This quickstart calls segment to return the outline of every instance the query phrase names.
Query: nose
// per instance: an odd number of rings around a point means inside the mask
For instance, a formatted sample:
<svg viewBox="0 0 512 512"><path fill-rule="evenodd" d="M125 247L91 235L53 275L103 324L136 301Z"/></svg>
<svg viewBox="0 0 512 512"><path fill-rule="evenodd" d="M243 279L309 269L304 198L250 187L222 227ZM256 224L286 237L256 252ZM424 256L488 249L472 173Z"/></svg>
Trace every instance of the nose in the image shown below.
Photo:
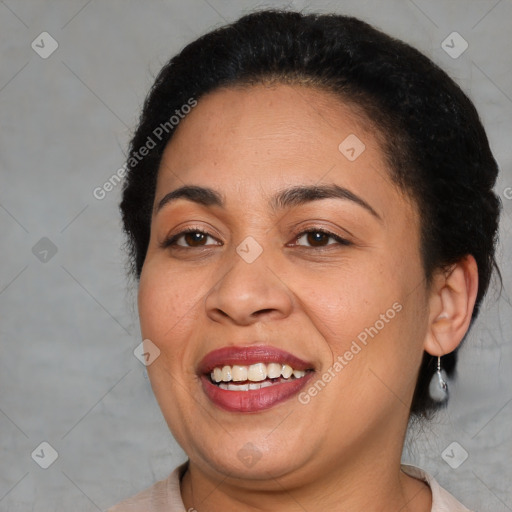
<svg viewBox="0 0 512 512"><path fill-rule="evenodd" d="M292 294L288 287L279 277L278 273L269 267L262 256L248 264L235 252L232 266L208 293L205 300L206 313L213 320L217 322L229 322L239 325L249 325L262 320L272 320L284 318L291 314L293 306Z"/></svg>

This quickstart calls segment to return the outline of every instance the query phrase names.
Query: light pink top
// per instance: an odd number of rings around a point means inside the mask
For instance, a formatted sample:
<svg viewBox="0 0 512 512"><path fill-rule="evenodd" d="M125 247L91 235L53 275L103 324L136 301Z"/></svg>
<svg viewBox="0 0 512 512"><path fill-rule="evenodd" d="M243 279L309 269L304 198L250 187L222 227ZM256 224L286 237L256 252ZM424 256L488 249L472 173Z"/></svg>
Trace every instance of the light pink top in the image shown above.
<svg viewBox="0 0 512 512"><path fill-rule="evenodd" d="M188 461L175 469L167 478L156 483L151 487L121 502L106 511L108 512L187 512L183 503L180 492L180 480L184 473L188 464ZM431 512L471 512L438 484L432 476L421 469L414 466L401 464L401 468L404 472L411 476L427 483L432 490L432 507Z"/></svg>

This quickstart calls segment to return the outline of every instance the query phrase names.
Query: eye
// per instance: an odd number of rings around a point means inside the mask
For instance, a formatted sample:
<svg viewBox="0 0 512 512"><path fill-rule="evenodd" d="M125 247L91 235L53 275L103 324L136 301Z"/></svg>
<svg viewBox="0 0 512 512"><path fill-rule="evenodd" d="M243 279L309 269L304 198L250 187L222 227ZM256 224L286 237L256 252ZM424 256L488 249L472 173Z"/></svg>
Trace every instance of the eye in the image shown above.
<svg viewBox="0 0 512 512"><path fill-rule="evenodd" d="M304 231L295 236L294 240L297 244L302 238L303 240L310 244L310 247L324 247L328 245L336 245L331 243L326 243L331 239L335 240L336 243L347 246L352 244L348 240L344 239L337 235L326 230L318 228L308 230Z"/></svg>
<svg viewBox="0 0 512 512"><path fill-rule="evenodd" d="M209 237L214 240L212 236L207 232L200 229L194 228L189 228L173 235L167 239L162 242L161 246L162 248L173 247L187 247L191 248L200 247L204 247L207 245L204 243ZM184 243L178 243L183 238Z"/></svg>
<svg viewBox="0 0 512 512"><path fill-rule="evenodd" d="M205 247L208 245L206 242L208 238L215 239L207 232L197 228L189 228L173 235L161 243L161 248L166 248L170 247L177 248L196 248ZM296 244L303 247L309 247L298 242L303 239L313 248L320 248L337 244L346 246L351 245L351 242L335 234L323 229L317 228L299 232L294 238ZM336 243L327 243L331 238ZM183 243L179 242L183 239Z"/></svg>

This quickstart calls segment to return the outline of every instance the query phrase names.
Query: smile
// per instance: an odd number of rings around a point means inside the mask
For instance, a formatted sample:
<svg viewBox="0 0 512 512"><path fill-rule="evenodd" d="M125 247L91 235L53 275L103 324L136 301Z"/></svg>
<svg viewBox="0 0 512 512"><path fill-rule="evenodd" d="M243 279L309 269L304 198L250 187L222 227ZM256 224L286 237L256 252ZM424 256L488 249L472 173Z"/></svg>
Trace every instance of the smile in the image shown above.
<svg viewBox="0 0 512 512"><path fill-rule="evenodd" d="M199 367L199 371L204 392L215 405L225 410L233 412L258 412L269 408L290 398L300 392L314 372L312 365L288 353L274 347L254 346L247 347L227 347L212 352L205 357Z"/></svg>

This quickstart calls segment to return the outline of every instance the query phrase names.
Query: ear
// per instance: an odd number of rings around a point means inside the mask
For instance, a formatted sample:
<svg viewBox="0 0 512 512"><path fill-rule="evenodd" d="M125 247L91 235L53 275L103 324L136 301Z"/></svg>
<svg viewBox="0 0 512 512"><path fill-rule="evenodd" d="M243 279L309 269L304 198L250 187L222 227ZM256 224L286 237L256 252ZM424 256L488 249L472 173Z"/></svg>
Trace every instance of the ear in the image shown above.
<svg viewBox="0 0 512 512"><path fill-rule="evenodd" d="M434 356L441 356L455 350L461 342L469 327L478 289L478 271L476 261L472 255L468 255L452 266L448 272L440 270L433 280L430 292L429 303L430 314L427 333L424 344L424 350Z"/></svg>

